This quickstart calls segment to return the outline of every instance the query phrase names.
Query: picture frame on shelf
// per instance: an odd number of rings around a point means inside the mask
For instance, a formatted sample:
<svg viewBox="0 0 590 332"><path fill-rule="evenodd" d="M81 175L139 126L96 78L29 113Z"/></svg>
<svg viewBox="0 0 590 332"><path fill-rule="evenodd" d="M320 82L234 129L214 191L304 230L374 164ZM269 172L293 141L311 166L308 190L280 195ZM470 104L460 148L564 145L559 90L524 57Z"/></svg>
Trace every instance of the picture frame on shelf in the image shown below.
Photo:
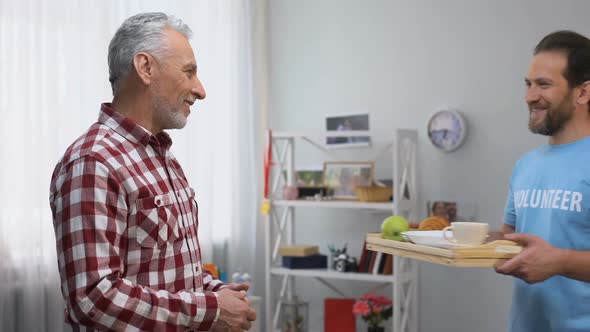
<svg viewBox="0 0 590 332"><path fill-rule="evenodd" d="M334 199L351 200L358 200L355 190L357 186L369 186L373 183L374 165L372 161L346 162L324 162L323 177L323 183L328 189Z"/></svg>
<svg viewBox="0 0 590 332"><path fill-rule="evenodd" d="M323 169L320 168L316 169L301 169L296 171L296 185L299 187L319 187L323 186Z"/></svg>
<svg viewBox="0 0 590 332"><path fill-rule="evenodd" d="M472 222L477 221L477 213L475 204L473 202L457 201L446 200L442 199L443 200L429 200L426 204L426 216L440 216L452 222L458 221L463 222L467 221Z"/></svg>
<svg viewBox="0 0 590 332"><path fill-rule="evenodd" d="M295 179L299 194L299 198L312 199L321 199L326 193L326 189L323 183L323 170L321 166L317 168L300 169L295 172Z"/></svg>
<svg viewBox="0 0 590 332"><path fill-rule="evenodd" d="M358 113L356 114L332 115L326 116L326 131L367 131L370 129L369 122L369 113ZM370 136L359 136L353 137L339 136L337 137L326 137L326 145L328 148L347 147L361 147L370 145Z"/></svg>

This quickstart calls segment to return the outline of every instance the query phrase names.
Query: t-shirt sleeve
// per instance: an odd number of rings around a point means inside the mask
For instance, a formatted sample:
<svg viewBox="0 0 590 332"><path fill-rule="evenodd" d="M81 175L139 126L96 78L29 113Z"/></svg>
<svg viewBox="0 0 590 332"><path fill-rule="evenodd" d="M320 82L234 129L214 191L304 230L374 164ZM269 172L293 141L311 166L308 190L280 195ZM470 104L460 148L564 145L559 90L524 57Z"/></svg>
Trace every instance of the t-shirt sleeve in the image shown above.
<svg viewBox="0 0 590 332"><path fill-rule="evenodd" d="M515 227L516 221L516 214L513 194L511 186L508 191L504 212L504 223L511 226Z"/></svg>
<svg viewBox="0 0 590 332"><path fill-rule="evenodd" d="M513 172L510 178L508 193L506 200L504 212L504 223L513 227L516 227L516 214L514 197L513 186L515 174L517 173L521 161L519 160L516 164L514 168Z"/></svg>

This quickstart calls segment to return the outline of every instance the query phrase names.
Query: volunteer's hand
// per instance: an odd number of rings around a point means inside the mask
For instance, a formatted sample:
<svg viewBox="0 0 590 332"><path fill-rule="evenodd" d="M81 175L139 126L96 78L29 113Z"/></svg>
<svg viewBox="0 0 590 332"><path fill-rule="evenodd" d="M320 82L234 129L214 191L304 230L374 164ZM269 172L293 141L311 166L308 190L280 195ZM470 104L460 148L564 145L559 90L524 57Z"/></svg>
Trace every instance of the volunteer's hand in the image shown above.
<svg viewBox="0 0 590 332"><path fill-rule="evenodd" d="M551 277L562 273L561 261L562 261L563 250L554 247L541 238L531 234L517 233L505 234L505 239L514 241L524 246L522 252L500 265L495 267L496 272L507 275L511 275L521 279L530 284L543 281Z"/></svg>

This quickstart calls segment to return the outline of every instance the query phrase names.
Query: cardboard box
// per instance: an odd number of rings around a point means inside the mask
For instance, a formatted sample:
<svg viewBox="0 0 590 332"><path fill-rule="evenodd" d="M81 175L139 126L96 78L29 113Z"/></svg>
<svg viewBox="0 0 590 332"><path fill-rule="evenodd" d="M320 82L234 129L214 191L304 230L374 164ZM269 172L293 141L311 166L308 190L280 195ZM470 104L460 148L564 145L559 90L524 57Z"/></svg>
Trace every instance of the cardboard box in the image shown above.
<svg viewBox="0 0 590 332"><path fill-rule="evenodd" d="M317 255L319 252L319 246L303 245L294 245L292 246L279 246L279 255L283 256L298 257L304 257L313 255Z"/></svg>

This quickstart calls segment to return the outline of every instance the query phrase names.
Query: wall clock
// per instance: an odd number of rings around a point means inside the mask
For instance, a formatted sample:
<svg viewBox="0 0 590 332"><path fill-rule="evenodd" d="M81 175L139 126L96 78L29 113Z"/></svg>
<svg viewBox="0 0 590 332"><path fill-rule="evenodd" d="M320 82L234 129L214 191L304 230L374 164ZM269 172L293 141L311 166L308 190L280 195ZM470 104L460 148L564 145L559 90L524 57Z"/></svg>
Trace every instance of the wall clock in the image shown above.
<svg viewBox="0 0 590 332"><path fill-rule="evenodd" d="M430 117L427 128L429 138L432 144L439 149L447 152L454 151L462 145L466 137L467 131L466 123L461 114L455 111L447 110L443 110L437 112Z"/></svg>

